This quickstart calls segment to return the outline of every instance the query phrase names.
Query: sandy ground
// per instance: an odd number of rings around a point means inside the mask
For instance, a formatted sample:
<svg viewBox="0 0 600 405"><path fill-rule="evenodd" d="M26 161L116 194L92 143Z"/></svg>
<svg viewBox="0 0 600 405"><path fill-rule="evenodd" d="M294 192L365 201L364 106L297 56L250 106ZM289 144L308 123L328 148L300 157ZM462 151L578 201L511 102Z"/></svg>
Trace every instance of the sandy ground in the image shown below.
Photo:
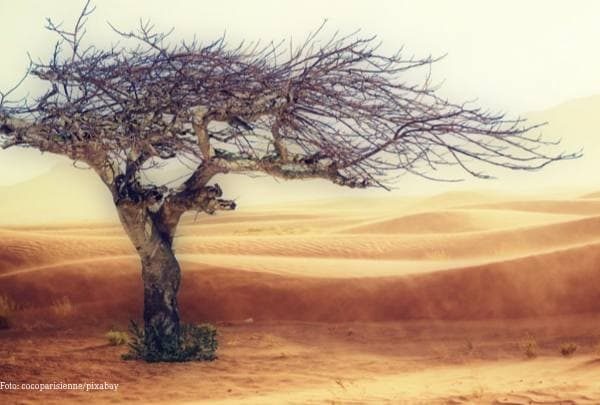
<svg viewBox="0 0 600 405"><path fill-rule="evenodd" d="M126 330L129 319L139 319L141 304L140 264L120 227L111 224L0 228L0 295L10 302L11 329L0 330L0 380L7 382L107 382L120 384L118 391L0 391L1 403L129 402L152 403L395 403L600 404L600 211L600 198L590 191L584 198L544 199L460 193L400 201L346 200L249 209L210 217L186 217L174 245L184 271L180 303L183 319L192 322L210 321L219 325L220 341L219 358L216 362L150 365L119 360L126 348L109 346L104 335L111 328ZM560 355L562 345L576 344L576 353L567 357Z"/></svg>

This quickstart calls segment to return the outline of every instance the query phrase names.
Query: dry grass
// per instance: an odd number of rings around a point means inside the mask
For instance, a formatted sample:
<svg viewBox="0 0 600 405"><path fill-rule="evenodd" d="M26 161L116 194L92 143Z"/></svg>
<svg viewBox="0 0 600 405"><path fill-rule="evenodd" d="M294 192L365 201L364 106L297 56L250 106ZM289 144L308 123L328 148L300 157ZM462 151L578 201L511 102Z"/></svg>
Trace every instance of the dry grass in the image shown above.
<svg viewBox="0 0 600 405"><path fill-rule="evenodd" d="M114 346L118 346L126 344L129 340L129 336L127 332L112 330L105 335L109 343L109 345Z"/></svg>
<svg viewBox="0 0 600 405"><path fill-rule="evenodd" d="M473 342L470 339L466 339L464 343L464 347L467 354L471 354L474 350L474 346Z"/></svg>
<svg viewBox="0 0 600 405"><path fill-rule="evenodd" d="M13 301L8 297L4 295L0 295L0 329L8 329L10 326L10 321L13 314L16 310L17 306L14 301Z"/></svg>
<svg viewBox="0 0 600 405"><path fill-rule="evenodd" d="M0 316L5 317L9 317L16 311L17 307L15 302L8 297L4 295L0 295Z"/></svg>
<svg viewBox="0 0 600 405"><path fill-rule="evenodd" d="M519 342L519 347L523 352L527 358L532 359L538 357L539 348L538 343L532 335L527 335L523 340Z"/></svg>
<svg viewBox="0 0 600 405"><path fill-rule="evenodd" d="M565 343L560 346L560 351L561 355L565 357L569 357L573 355L577 350L578 349L578 345L574 343L570 342L566 343Z"/></svg>
<svg viewBox="0 0 600 405"><path fill-rule="evenodd" d="M73 305L68 297L65 296L60 299L55 300L50 307L53 314L60 318L69 317L74 311Z"/></svg>

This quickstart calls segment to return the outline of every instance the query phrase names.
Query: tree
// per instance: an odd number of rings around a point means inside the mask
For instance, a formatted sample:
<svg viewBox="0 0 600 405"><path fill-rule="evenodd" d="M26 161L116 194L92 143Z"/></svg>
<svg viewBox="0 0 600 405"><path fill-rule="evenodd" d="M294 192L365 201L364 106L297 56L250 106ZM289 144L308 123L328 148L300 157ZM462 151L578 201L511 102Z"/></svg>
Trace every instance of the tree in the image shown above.
<svg viewBox="0 0 600 405"><path fill-rule="evenodd" d="M552 143L530 133L540 125L528 125L521 119L508 119L502 114L493 114L467 104L456 104L439 97L427 74L422 83L410 84L405 81L406 73L430 67L437 58L405 58L401 52L387 56L379 53L376 37L362 38L356 33L345 36L336 34L321 42L322 26L299 45L249 43L230 48L223 37L209 43L169 41L169 34L157 32L149 23L141 23L138 31L124 32L112 27L125 43L105 49L83 45L84 25L93 9L87 4L70 32L48 19L48 29L60 37L49 62L31 61L27 73L46 83L47 89L40 97L15 101L9 98L18 86L0 94L0 147L22 146L62 155L92 168L111 192L121 223L140 256L144 286L144 315L146 344L160 347L163 336L178 336L181 330L176 296L180 285L180 268L171 246L182 214L193 209L211 214L219 210L233 210L236 202L222 198L222 189L210 181L216 174L260 172L284 179L322 178L344 187L388 187L394 174L410 173L439 181L431 173L443 166L456 166L476 177L490 177L478 169L482 163L511 169L534 170L558 160L574 158L579 154L550 153ZM197 166L180 187L143 183L141 173L169 159L192 159Z"/></svg>

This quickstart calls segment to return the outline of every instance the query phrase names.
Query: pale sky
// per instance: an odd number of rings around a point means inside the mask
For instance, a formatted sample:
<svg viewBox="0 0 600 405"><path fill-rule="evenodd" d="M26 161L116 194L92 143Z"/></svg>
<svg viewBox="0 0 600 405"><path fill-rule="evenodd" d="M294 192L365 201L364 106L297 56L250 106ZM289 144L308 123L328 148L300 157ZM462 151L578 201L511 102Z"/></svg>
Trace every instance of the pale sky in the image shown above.
<svg viewBox="0 0 600 405"><path fill-rule="evenodd" d="M600 1L587 0L553 1L532 0L478 1L474 0L432 1L364 1L354 0L326 1L320 0L289 1L263 0L259 1L111 0L96 0L97 9L89 21L87 39L96 43L109 43L117 38L106 24L107 20L123 30L135 28L140 18L149 19L165 30L175 27L173 38L190 38L195 34L202 40L210 40L226 31L231 42L246 39L278 40L285 38L301 39L327 19L329 29L348 33L360 28L365 35L377 34L383 42L383 50L392 52L404 45L406 54L419 56L447 54L446 58L434 66L433 81L444 81L442 94L457 102L478 98L478 103L493 110L503 110L515 115L548 108L572 99L600 94ZM51 51L56 38L44 29L45 17L51 17L58 22L73 23L84 1L64 0L60 1L0 0L0 26L1 48L0 88L7 88L17 81L27 64L26 52L31 52L32 56L46 58ZM0 185L24 180L49 169L51 160L9 151L0 153Z"/></svg>

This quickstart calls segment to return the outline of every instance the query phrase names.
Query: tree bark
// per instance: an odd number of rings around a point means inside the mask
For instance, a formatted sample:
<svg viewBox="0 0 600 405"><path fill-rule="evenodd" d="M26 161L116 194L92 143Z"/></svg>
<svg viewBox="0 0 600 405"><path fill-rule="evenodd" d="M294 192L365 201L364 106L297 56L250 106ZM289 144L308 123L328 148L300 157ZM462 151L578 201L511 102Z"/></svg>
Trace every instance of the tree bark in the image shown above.
<svg viewBox="0 0 600 405"><path fill-rule="evenodd" d="M180 321L177 300L181 277L180 267L172 249L172 243L174 231L174 225L168 225L162 219L151 212L144 206L132 205L117 205L120 219L129 237L133 243L141 259L144 290L144 306L143 313L146 347L159 352L174 350L179 341L180 329Z"/></svg>

